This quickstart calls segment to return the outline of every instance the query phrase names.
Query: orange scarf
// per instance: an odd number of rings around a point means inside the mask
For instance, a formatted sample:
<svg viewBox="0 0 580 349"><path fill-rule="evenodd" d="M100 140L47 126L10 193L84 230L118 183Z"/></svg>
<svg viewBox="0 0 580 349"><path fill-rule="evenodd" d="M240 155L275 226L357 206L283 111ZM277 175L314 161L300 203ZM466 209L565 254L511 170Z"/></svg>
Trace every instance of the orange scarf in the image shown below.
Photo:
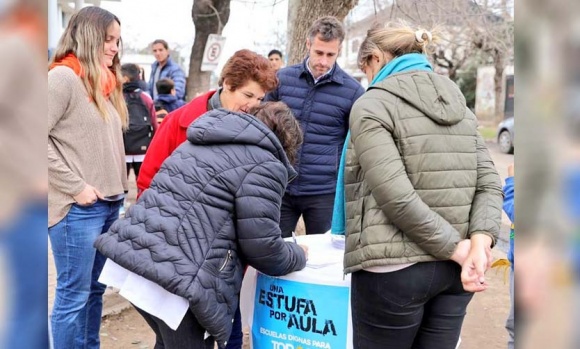
<svg viewBox="0 0 580 349"><path fill-rule="evenodd" d="M47 37L45 33L47 24L46 19L42 18L36 11L35 7L22 4L16 4L3 16L0 32L5 31L22 35L28 41L41 51L43 55L46 54L47 41Z"/></svg>
<svg viewBox="0 0 580 349"><path fill-rule="evenodd" d="M77 57L73 54L69 53L62 59L51 64L49 70L57 66L65 66L71 68L79 77L84 77L84 73L81 65ZM115 74L108 69L103 67L104 74L102 74L101 85L103 94L107 99L112 91L113 92L116 87L117 82Z"/></svg>

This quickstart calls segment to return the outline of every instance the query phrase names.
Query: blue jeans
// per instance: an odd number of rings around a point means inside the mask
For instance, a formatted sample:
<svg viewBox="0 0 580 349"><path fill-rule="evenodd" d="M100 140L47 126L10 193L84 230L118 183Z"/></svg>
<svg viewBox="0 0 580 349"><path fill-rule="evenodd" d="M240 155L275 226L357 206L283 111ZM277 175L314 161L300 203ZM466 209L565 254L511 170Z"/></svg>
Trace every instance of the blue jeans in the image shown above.
<svg viewBox="0 0 580 349"><path fill-rule="evenodd" d="M98 279L105 262L106 258L92 246L99 235L107 231L114 221L118 219L120 207L123 200L113 202L99 201L90 206L82 206L73 204L68 214L58 223L49 229L49 235L57 273L57 286L51 321L54 348L71 349L76 348L91 349L100 347L99 331L101 322L102 306L102 296L106 288L104 284L99 283Z"/></svg>
<svg viewBox="0 0 580 349"><path fill-rule="evenodd" d="M9 225L0 227L0 237L10 271L9 287L5 288L8 294L9 313L7 319L6 337L0 342L0 348L23 349L48 349L48 329L46 311L47 304L46 289L48 278L46 271L46 261L47 242L45 234L47 223L47 205L46 196L40 200L28 202Z"/></svg>

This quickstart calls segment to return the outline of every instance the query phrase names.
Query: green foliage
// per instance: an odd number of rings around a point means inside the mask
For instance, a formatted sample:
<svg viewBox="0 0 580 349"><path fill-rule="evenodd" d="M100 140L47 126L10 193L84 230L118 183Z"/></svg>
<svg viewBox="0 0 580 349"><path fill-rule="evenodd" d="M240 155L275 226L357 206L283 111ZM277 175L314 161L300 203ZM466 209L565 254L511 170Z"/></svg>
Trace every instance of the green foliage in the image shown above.
<svg viewBox="0 0 580 349"><path fill-rule="evenodd" d="M474 111L475 106L476 94L477 72L477 65L473 64L464 66L466 68L458 72L457 75L456 82L466 99L467 106Z"/></svg>
<svg viewBox="0 0 580 349"><path fill-rule="evenodd" d="M497 134L496 135L497 131L496 128L490 127L479 127L478 130L483 138L486 140L493 140L496 138Z"/></svg>

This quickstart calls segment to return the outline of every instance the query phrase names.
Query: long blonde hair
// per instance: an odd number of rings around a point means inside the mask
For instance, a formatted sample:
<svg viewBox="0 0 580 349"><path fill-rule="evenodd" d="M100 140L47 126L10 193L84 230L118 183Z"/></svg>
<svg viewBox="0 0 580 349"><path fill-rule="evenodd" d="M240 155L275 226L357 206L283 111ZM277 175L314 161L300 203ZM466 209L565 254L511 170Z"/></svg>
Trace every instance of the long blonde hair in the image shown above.
<svg viewBox="0 0 580 349"><path fill-rule="evenodd" d="M66 29L60 39L50 63L57 62L63 59L67 54L72 53L78 58L84 73L81 77L83 83L89 95L95 103L105 121L109 116L106 105L106 99L102 92L102 60L107 30L115 21L120 25L120 20L114 15L108 11L95 6L89 6L81 9L72 16ZM128 114L122 91L122 76L120 70L120 63L119 52L114 57L112 66L107 68L115 75L117 82L116 86L109 97L121 120L123 127L126 128L128 121Z"/></svg>
<svg viewBox="0 0 580 349"><path fill-rule="evenodd" d="M389 53L394 58L405 54L414 53L429 54L432 50L433 44L439 42L440 38L440 30L436 27L430 30L422 28L415 27L402 19L397 21L389 22L384 25L376 24L367 32L367 36L361 44L358 54L357 60L358 66L362 69L373 55L380 57L385 53Z"/></svg>

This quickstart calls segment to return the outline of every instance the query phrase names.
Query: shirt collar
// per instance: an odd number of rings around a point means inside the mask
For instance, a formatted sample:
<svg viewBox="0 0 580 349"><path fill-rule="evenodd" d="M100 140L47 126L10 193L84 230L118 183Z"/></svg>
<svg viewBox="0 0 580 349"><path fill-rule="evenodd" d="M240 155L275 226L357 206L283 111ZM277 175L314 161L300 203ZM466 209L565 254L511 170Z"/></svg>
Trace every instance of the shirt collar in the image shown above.
<svg viewBox="0 0 580 349"><path fill-rule="evenodd" d="M327 76L331 75L335 67L336 63L336 61L333 65L330 70L326 73L322 75L319 78L315 78L310 68L309 63L309 56L306 61L306 67L313 79L315 84L317 83Z"/></svg>
<svg viewBox="0 0 580 349"><path fill-rule="evenodd" d="M209 100L208 103L208 110L212 110L222 108L222 105L220 99L220 95L222 91L223 88L221 86L212 96Z"/></svg>

